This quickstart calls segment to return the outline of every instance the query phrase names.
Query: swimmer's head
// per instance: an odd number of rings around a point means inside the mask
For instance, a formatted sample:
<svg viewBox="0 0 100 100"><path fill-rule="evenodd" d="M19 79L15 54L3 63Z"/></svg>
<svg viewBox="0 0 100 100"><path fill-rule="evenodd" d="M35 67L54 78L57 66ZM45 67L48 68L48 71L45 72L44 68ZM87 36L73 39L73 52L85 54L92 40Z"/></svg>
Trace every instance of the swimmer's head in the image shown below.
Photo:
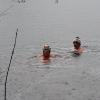
<svg viewBox="0 0 100 100"><path fill-rule="evenodd" d="M51 48L50 47L48 44L45 44L43 48L43 56L46 57L50 57Z"/></svg>
<svg viewBox="0 0 100 100"><path fill-rule="evenodd" d="M79 49L81 45L81 42L79 37L75 37L77 38L73 41L73 44L75 49Z"/></svg>

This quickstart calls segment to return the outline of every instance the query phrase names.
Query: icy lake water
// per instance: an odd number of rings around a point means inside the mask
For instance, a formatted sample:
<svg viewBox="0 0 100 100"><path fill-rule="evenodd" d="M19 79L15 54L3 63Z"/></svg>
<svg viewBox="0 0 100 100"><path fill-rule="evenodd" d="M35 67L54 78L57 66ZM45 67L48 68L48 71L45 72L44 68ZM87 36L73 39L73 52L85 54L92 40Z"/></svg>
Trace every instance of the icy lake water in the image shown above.
<svg viewBox="0 0 100 100"><path fill-rule="evenodd" d="M100 100L100 10L99 12L100 6L100 0L27 0L24 2L19 2L16 0L0 0L0 100L4 100L4 84L6 73L10 58L12 49L13 47L16 30L18 27L18 34L17 43L15 51L9 73L7 87L7 100ZM47 43L51 46L52 53L60 55L47 63L42 63L38 57L35 56L42 54L42 48L45 43ZM76 36L81 37L82 45L85 49L85 53L84 51L81 56L75 57L70 53L71 48L73 47L72 42Z"/></svg>

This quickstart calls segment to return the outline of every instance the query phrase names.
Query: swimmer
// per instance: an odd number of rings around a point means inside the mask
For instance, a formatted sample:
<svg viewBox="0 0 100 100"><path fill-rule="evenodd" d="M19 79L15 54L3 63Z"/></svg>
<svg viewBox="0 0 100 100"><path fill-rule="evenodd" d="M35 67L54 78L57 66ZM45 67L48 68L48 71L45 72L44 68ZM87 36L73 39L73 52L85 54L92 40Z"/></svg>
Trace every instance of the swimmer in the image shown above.
<svg viewBox="0 0 100 100"><path fill-rule="evenodd" d="M81 41L79 37L75 37L77 38L73 41L74 49L74 53L77 54L81 54L83 52L84 48L81 47Z"/></svg>
<svg viewBox="0 0 100 100"><path fill-rule="evenodd" d="M62 56L57 54L53 54L51 53L51 49L49 45L47 44L46 43L43 47L42 54L41 54L37 56L29 57L33 59L34 58L39 58L41 62L46 63L51 62L51 59L54 58L58 57L62 58Z"/></svg>
<svg viewBox="0 0 100 100"><path fill-rule="evenodd" d="M43 53L41 57L44 59L42 60L50 60L50 58L54 58L56 56L52 54L51 53L51 49L49 45L47 44L45 44L43 48Z"/></svg>

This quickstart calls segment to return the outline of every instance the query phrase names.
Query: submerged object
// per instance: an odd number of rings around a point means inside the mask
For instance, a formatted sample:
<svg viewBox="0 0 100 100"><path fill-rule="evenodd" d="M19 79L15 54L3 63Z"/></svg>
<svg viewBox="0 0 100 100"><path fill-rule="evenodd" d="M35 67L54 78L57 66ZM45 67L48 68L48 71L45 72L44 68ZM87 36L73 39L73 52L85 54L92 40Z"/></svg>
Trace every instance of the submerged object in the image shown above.
<svg viewBox="0 0 100 100"><path fill-rule="evenodd" d="M81 55L81 53L77 51L73 51L73 56L77 56Z"/></svg>

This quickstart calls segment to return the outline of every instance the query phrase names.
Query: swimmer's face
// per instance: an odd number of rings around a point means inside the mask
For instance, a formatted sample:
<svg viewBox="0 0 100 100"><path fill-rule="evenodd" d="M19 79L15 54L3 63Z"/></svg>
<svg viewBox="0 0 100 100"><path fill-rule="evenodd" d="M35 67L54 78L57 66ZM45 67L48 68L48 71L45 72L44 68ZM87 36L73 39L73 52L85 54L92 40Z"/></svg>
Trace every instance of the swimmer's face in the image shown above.
<svg viewBox="0 0 100 100"><path fill-rule="evenodd" d="M81 44L79 42L75 41L73 43L75 49L79 49Z"/></svg>
<svg viewBox="0 0 100 100"><path fill-rule="evenodd" d="M50 49L45 49L44 47L43 52L43 56L45 57L49 57L50 55L51 49L49 48Z"/></svg>

